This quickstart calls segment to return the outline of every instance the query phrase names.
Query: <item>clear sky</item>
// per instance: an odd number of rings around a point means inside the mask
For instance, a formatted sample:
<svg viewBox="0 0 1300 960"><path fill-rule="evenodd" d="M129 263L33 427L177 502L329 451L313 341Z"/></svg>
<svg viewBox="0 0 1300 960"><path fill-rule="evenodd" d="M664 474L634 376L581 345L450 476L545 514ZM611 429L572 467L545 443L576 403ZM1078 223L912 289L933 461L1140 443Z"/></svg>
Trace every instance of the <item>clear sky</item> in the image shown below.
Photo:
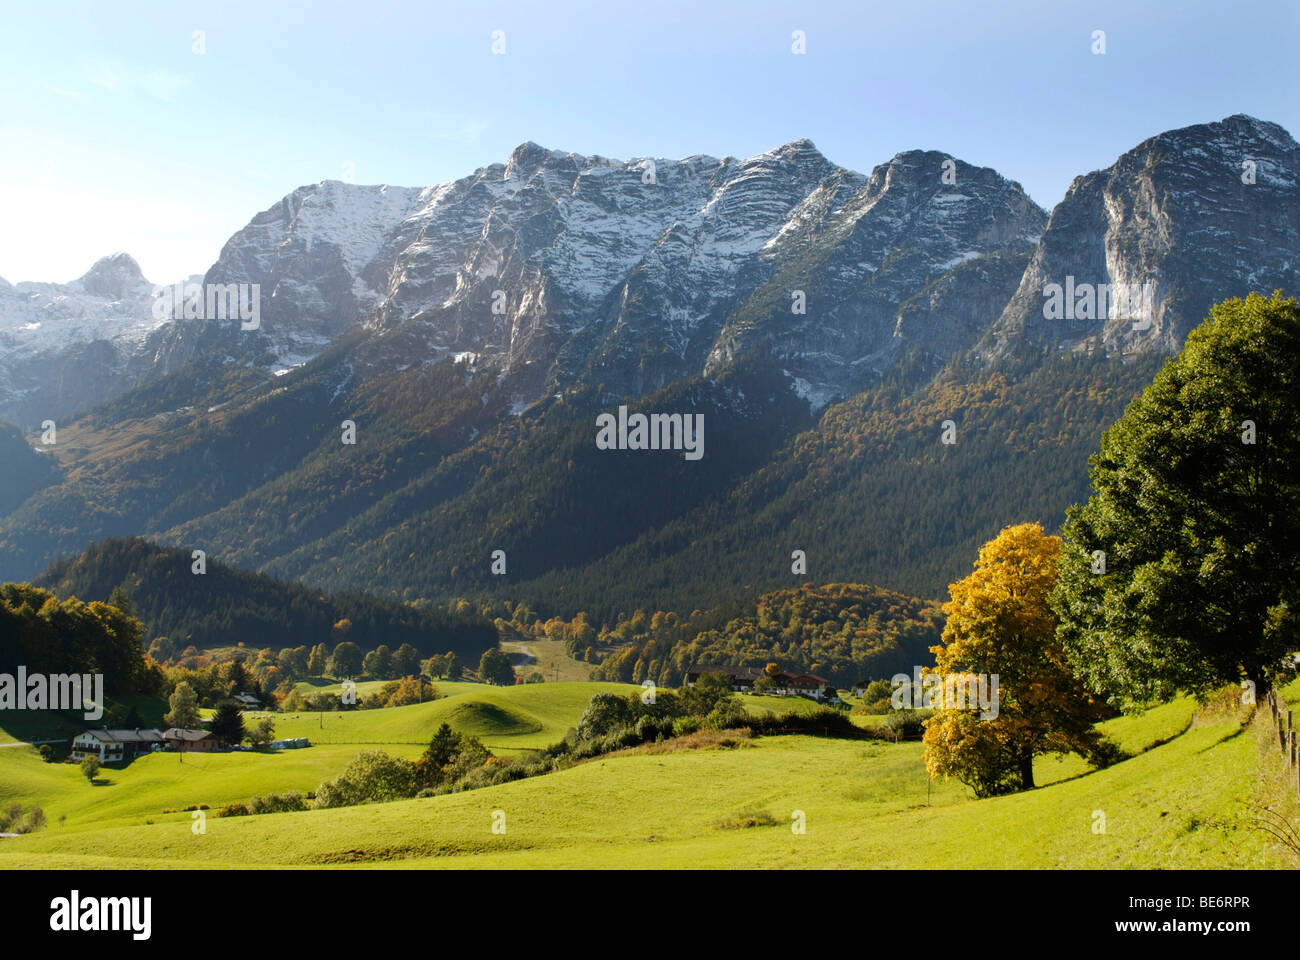
<svg viewBox="0 0 1300 960"><path fill-rule="evenodd" d="M746 157L807 136L834 162L865 172L906 148L940 149L1020 181L1037 202L1051 209L1076 175L1111 164L1117 155L1162 130L1247 112L1300 134L1300 2L1284 0L1243 3L1037 0L1005 3L851 0L847 2L571 2L493 3L301 2L137 3L6 3L0 14L0 275L9 280L73 280L100 256L122 249L136 257L149 280L165 283L208 268L229 235L297 186L330 178L412 186L447 181L504 158L521 142L609 157L712 155ZM1105 30L1106 54L1092 54L1094 30ZM806 55L791 53L794 30L806 35ZM492 33L504 30L505 54L492 53ZM199 29L206 52L194 52Z"/></svg>

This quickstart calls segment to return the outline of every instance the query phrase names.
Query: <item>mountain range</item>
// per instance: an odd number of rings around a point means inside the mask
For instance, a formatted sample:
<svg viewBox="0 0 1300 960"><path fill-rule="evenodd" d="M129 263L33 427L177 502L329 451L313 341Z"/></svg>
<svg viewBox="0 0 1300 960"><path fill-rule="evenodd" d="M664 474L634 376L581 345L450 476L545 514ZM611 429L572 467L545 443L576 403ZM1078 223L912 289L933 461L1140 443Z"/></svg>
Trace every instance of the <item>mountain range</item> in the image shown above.
<svg viewBox="0 0 1300 960"><path fill-rule="evenodd" d="M0 428L0 578L24 578L104 537L143 535L168 545L202 548L221 561L334 590L364 589L399 601L491 593L521 597L556 610L712 606L730 597L790 586L790 551L809 550L810 577L937 595L986 537L1011 519L1041 519L1051 527L1083 489L1086 459L1103 430L1217 300L1254 291L1295 290L1300 239L1300 146L1278 125L1236 116L1151 137L1102 170L1078 177L1050 215L1001 174L935 151L904 151L865 175L834 165L803 139L756 157L610 160L521 145L508 158L452 183L419 189L326 182L297 189L230 238L202 284L257 284L262 311L255 331L227 318L156 319L153 288L126 254L103 259L73 284L0 284L0 416L29 432L54 419L59 439L49 447ZM594 449L593 417L618 405L704 414L709 430L704 461ZM1143 305L1068 303L1063 315L1044 306L1052 284L1066 290L1145 289ZM493 549L510 558L505 576L489 572ZM952 420L959 442L940 445L940 423ZM355 424L356 444L340 443L343 420Z"/></svg>

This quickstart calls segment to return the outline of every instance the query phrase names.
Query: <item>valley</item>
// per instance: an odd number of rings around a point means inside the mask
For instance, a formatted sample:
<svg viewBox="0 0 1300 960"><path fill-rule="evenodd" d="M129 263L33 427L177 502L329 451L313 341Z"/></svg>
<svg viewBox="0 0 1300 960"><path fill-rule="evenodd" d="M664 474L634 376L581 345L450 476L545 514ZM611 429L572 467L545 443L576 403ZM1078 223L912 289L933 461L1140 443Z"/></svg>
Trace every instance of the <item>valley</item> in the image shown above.
<svg viewBox="0 0 1300 960"><path fill-rule="evenodd" d="M42 798L53 820L66 811L68 820L42 834L0 844L0 866L133 867L138 868L320 866L431 868L598 867L717 868L759 863L769 867L1115 868L1158 862L1168 868L1277 867L1287 856L1241 813L1255 788L1237 772L1267 760L1253 730L1232 715L1196 715L1193 704L1181 700L1138 718L1112 721L1115 736L1136 756L1110 769L1091 773L1063 761L1043 761L1038 790L1001 799L972 801L959 784L938 780L928 785L916 743L863 742L800 736L758 738L750 745L719 749L613 754L552 774L483 790L355 808L222 819L209 816L205 835L191 833L192 816L179 807L204 801L214 807L268 789L309 788L356 747L322 746L271 756L238 753L185 757L181 778L175 756L159 755L138 761L93 788L74 769L44 766L35 756L0 756L7 772L2 802ZM767 813L770 824L738 829L727 822L748 812ZM493 810L506 812L506 833L491 832ZM804 813L806 833L791 833L792 811ZM1094 831L1094 810L1106 810L1105 833ZM443 700L473 701L468 690Z"/></svg>
<svg viewBox="0 0 1300 960"><path fill-rule="evenodd" d="M1235 694L1240 677L1294 701L1293 554L1295 301L1300 230L1300 146L1277 124L1237 115L1156 134L1074 184L1049 213L1004 175L937 151L905 150L863 175L833 163L803 139L745 159L704 157L611 160L521 144L505 161L426 189L324 182L298 188L234 235L202 279L153 291L130 256L108 257L72 284L0 286L0 542L0 666L68 660L107 675L104 723L0 715L1 868L742 868L1294 868L1296 848L1250 811L1292 821L1298 800L1269 743L1271 715ZM969 677L974 704L926 700L946 670ZM1265 173L1244 193L1234 171L1243 152ZM205 317L202 292L235 312Z"/></svg>

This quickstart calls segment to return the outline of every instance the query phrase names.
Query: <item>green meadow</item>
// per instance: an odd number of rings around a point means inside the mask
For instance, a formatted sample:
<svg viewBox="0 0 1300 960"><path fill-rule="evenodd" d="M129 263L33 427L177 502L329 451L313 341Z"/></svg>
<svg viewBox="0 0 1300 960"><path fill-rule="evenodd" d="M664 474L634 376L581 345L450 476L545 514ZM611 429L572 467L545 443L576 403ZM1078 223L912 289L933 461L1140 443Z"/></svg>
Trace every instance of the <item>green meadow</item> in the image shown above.
<svg viewBox="0 0 1300 960"><path fill-rule="evenodd" d="M247 724L269 715L275 723L276 738L307 737L314 743L382 744L387 743L426 743L439 724L445 721L462 734L477 736L491 750L506 755L543 748L562 739L569 729L575 727L592 695L602 692L624 694L641 691L640 686L586 681L494 687L480 683L443 681L436 684L441 699L402 707L339 712L279 714L245 713ZM810 700L773 696L745 695L742 700L752 713L807 713L817 708ZM382 685L381 681L364 681L357 684L358 699ZM311 686L312 690L339 693L341 684Z"/></svg>
<svg viewBox="0 0 1300 960"><path fill-rule="evenodd" d="M255 712L245 713L246 726L267 715L274 721L276 738L308 737L313 744L426 744L439 725L445 721L460 733L479 737L488 748L505 756L542 748L562 739L569 729L575 727L591 697L599 691L624 694L641 689L630 685L592 682L520 685L501 687L469 682L438 682L441 699L401 707L317 713L263 714ZM315 688L336 694L342 688L332 685ZM365 697L367 682L358 683L358 698Z"/></svg>
<svg viewBox="0 0 1300 960"><path fill-rule="evenodd" d="M362 746L338 742L283 753L157 754L102 773L93 786L72 765L44 764L30 746L0 749L0 802L42 803L51 822L44 831L0 843L2 867L261 867L294 866L415 867L1285 867L1295 859L1250 822L1263 769L1277 762L1257 722L1244 727L1238 715L1208 713L1186 699L1105 723L1106 731L1134 756L1109 768L1093 771L1077 758L1042 758L1036 766L1037 790L977 801L961 783L927 778L921 743L846 740L799 735L733 739L732 746L693 750L673 742L606 755L558 772L475 791L349 808L231 818L206 817L206 833L195 834L183 806L205 802L213 807L270 791L309 790L339 771ZM590 693L616 684L551 684L497 688L465 683L471 689L428 704L324 717L340 731L418 740L444 720L479 724L484 739L515 746L545 742L575 725ZM423 748L393 739L383 748L410 758ZM277 718L278 731L300 722L307 736L316 717ZM504 817L505 833L492 833L493 817Z"/></svg>

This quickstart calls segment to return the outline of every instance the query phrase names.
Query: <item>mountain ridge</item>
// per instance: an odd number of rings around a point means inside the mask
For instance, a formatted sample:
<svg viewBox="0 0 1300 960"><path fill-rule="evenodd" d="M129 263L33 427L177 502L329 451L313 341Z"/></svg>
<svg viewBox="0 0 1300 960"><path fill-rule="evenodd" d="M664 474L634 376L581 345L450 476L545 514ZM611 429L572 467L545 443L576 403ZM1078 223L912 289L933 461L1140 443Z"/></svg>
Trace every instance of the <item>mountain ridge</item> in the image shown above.
<svg viewBox="0 0 1300 960"><path fill-rule="evenodd" d="M1257 256L1256 287L1290 286L1296 274L1293 250L1297 236L1297 151L1292 136L1276 124L1239 114L1154 135L1103 168L1077 177L1050 216L1003 174L934 150L903 150L865 175L833 163L804 137L752 157L604 158L522 143L505 159L456 180L427 187L363 186L330 179L297 187L230 237L203 282L258 284L262 295L262 328L244 335L225 320L155 320L139 268L127 255L110 254L73 283L0 285L0 416L25 426L82 412L215 352L273 375L302 364L357 327L376 342L367 359L374 369L468 353L499 365L511 376L512 404L527 404L575 382L601 383L635 396L689 375L712 374L758 343L772 350L815 408L874 384L908 350L928 351L943 360L972 349L984 357L1004 354L1023 339L1075 350L1098 337L1104 350L1172 352L1206 309L1211 282L1197 283L1191 269L1208 264L1223 279ZM1151 335L1137 337L1120 323L1041 323L1042 286L1067 274L1091 284L1157 283ZM1197 236L1195 192L1203 184L1233 224L1261 223L1267 236L1250 245ZM1258 164L1255 195L1232 196L1219 180L1237 154ZM916 299L926 291L943 291L942 316ZM1156 188L1180 190L1179 175L1193 188L1171 198L1146 195ZM1028 251L1030 261L1017 279L1006 263ZM957 271L972 260L986 269Z"/></svg>
<svg viewBox="0 0 1300 960"><path fill-rule="evenodd" d="M19 490L0 517L0 576L25 577L103 537L144 535L255 569L336 589L372 589L402 601L517 589L565 608L627 594L639 568L655 572L641 592L666 606L713 604L723 594L777 586L788 546L776 527L827 550L819 576L933 596L953 573L952 557L1025 509L1049 526L1074 496L1099 432L1214 301L1293 276L1300 158L1285 130L1246 117L1150 137L1105 170L1082 176L1049 217L1006 177L933 151L903 151L865 176L831 164L804 139L747 160L611 161L521 144L506 162L437 188L301 188L231 241L206 282L265 282L262 330L207 319L169 323L149 334L154 371L84 417L61 423L50 461L23 460ZM708 455L695 467L593 451L591 419L621 404L709 416ZM1149 332L1116 313L1074 324L1046 322L1045 287L1075 277L1081 284L1157 280ZM938 458L931 442L947 419L976 441ZM518 579L492 578L483 558L504 548ZM958 492L979 506L954 519L943 512ZM1013 451L1043 475L1035 490L1013 463ZM309 361L285 366L285 351L323 345ZM908 495L920 498L915 517L888 505ZM692 585L700 561L727 573ZM1238 156L1256 161L1256 182L1243 182ZM340 444L342 423L355 425L357 445ZM1265 219L1262 245L1244 228ZM854 416L872 423L866 432L843 427Z"/></svg>

